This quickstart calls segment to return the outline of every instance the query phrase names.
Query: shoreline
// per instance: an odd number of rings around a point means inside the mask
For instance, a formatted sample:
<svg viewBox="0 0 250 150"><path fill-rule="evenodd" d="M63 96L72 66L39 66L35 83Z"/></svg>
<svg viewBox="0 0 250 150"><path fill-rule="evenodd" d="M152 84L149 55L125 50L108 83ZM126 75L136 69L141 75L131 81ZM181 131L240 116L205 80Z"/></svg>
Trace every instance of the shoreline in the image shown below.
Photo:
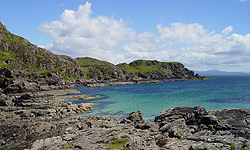
<svg viewBox="0 0 250 150"><path fill-rule="evenodd" d="M41 121L24 119L21 126L26 128L20 138L25 138L25 142L18 139L19 131L11 133L11 136L15 139L14 143L1 142L0 149L28 149L32 150L49 149L97 149L149 149L162 150L169 149L173 150L178 149L246 149L250 148L250 129L249 131L250 122L248 122L250 118L250 109L242 109L230 108L222 110L207 111L203 106L189 107L184 106L167 109L162 111L156 116L154 121L145 122L143 119L143 112L140 110L132 112L128 117L121 121L117 119L109 117L103 117L93 116L83 119L77 117L55 121ZM14 122L8 125L17 125L15 120ZM117 142L121 144L118 145L114 144Z"/></svg>
<svg viewBox="0 0 250 150"><path fill-rule="evenodd" d="M209 80L212 78L204 77L200 79L196 78L192 79L169 79L155 80L149 79L151 80L140 80L124 81L110 81L95 83L90 83L88 82L83 85L86 87L96 87L113 86L119 86L129 84L152 84L165 82L176 81L194 81L205 80Z"/></svg>

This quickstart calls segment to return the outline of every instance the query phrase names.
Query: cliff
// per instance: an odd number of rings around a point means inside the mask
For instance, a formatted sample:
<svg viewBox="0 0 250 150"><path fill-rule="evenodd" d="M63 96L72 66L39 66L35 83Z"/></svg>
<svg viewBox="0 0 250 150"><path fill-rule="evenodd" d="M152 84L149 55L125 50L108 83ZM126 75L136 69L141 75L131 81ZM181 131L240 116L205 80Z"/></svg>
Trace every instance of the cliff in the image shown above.
<svg viewBox="0 0 250 150"><path fill-rule="evenodd" d="M0 83L0 87L6 90L3 92L20 92L34 90L41 90L47 86L57 86L67 81L75 81L81 76L81 72L80 67L76 61L72 58L68 56L62 55L57 55L47 50L30 43L29 41L19 36L17 36L9 32L4 25L0 21L0 76L1 74Z"/></svg>
<svg viewBox="0 0 250 150"><path fill-rule="evenodd" d="M136 60L128 64L124 63L116 65L120 68L123 69L125 73L129 74L132 76L137 77L138 80L198 80L205 79L205 77L202 77L197 74L195 75L194 76L194 72L184 67L184 65L178 62L161 62L154 60Z"/></svg>

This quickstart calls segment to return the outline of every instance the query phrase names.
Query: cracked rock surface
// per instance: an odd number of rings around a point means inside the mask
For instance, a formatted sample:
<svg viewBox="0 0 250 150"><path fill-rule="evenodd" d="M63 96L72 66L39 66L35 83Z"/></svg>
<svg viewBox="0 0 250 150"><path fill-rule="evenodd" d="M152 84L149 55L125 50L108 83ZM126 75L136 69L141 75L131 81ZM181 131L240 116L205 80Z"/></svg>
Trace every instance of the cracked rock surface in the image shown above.
<svg viewBox="0 0 250 150"><path fill-rule="evenodd" d="M79 118L77 119L72 118L64 121L65 122L60 124L67 124L67 128L65 128L60 136L55 136L43 139L39 139L35 141L30 149L37 150L42 148L51 149L91 149L129 149L162 150L166 149L179 150L188 149L186 150L225 149L249 149L249 134L249 124L248 119L250 115L249 110L245 109L236 109L232 108L223 110L213 111L206 111L204 107L197 106L195 107L179 107L168 109L163 111L152 121L144 122L141 110L132 112L128 117L120 122L118 119L113 119L110 117L99 117L93 116L84 120ZM236 117L238 121L234 121Z"/></svg>

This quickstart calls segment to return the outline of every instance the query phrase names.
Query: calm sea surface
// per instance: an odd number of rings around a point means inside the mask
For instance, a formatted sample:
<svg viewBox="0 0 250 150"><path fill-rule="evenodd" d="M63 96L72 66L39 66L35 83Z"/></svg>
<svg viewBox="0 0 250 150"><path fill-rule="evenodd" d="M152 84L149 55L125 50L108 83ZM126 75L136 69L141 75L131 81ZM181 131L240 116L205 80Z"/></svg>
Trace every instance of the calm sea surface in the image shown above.
<svg viewBox="0 0 250 150"><path fill-rule="evenodd" d="M96 100L89 100L67 99L76 104L87 102L96 103L97 105L93 107L93 111L77 115L83 117L92 115L109 116L123 118L127 117L131 112L136 110L141 109L145 120L154 119L155 116L159 114L162 110L179 106L195 106L199 105L203 106L208 110L219 110L231 107L240 108L250 108L250 76L223 76L218 77L211 77L214 79L201 81L183 81L167 82L156 84L139 84L118 86L100 87L92 88L80 87L74 88L87 96L101 95L101 98Z"/></svg>

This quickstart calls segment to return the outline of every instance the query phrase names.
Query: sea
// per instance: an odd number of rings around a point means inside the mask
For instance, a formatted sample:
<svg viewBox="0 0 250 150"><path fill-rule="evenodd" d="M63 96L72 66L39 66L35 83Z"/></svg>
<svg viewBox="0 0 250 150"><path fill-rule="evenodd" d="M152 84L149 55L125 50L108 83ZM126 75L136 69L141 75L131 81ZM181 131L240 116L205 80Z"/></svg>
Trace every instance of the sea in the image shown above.
<svg viewBox="0 0 250 150"><path fill-rule="evenodd" d="M188 106L192 107L197 106L202 106L206 108L206 110L221 110L227 108L245 108L250 109L250 76L212 76L210 80L184 81L172 81L153 84L137 84L117 86L96 87L92 88L84 87L76 87L75 89L88 96L94 96L99 95L99 99L87 100L79 100L78 98L66 99L74 104L85 103L96 103L97 105L93 107L93 110L77 115L78 117L97 116L109 116L122 119L127 117L132 112L138 110L142 110L144 120L152 120L162 111L166 109L182 106Z"/></svg>

